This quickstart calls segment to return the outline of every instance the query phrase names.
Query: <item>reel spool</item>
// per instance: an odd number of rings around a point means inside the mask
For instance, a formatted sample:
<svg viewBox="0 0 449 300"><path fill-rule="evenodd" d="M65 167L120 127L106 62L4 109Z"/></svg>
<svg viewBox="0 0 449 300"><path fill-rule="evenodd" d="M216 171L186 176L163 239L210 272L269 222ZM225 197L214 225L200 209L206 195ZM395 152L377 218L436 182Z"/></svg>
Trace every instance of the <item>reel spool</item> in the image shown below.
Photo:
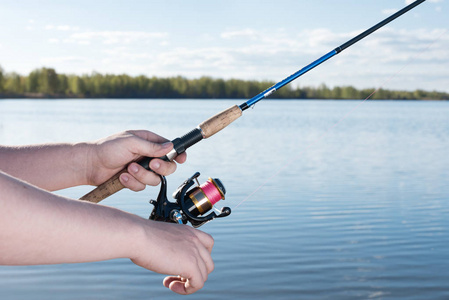
<svg viewBox="0 0 449 300"><path fill-rule="evenodd" d="M165 176L161 176L161 188L157 200L152 200L149 202L155 206L150 216L150 220L162 221L183 224L191 223L194 228L199 227L215 218L225 217L231 214L231 209L224 206L218 215L214 212L210 212L218 201L224 200L226 191L224 186L220 180L210 178L204 184L200 185L197 179L201 173L197 172L187 180L173 193L173 197L177 202L170 202L167 198L167 185ZM197 186L192 188L196 180Z"/></svg>

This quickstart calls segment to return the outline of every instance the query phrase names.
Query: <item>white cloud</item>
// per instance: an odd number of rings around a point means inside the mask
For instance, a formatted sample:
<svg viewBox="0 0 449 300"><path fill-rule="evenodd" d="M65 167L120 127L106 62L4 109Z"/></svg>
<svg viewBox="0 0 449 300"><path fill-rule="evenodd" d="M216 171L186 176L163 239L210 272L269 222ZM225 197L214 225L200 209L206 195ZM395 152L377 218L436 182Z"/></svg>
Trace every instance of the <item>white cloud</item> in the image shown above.
<svg viewBox="0 0 449 300"><path fill-rule="evenodd" d="M155 75L171 73L193 76L207 75L216 77L252 79L268 79L277 81L292 73L323 55L360 32L338 33L328 29L305 30L295 37L285 33L278 35L258 31L254 29L246 29L241 31L231 31L223 33L221 37L227 41L235 40L239 42L226 47L188 48L174 48L154 56L149 56L141 65L152 71ZM305 78L306 84L315 85L325 82L331 85L343 85L352 84L356 86L362 82L372 82L372 87L379 83L375 80L383 80L395 72L402 70L400 75L407 79L400 82L396 88L414 89L419 83L410 81L411 77L431 77L437 82L449 77L449 54L446 50L449 46L449 38L443 29L427 30L398 30L390 28L381 30L345 51L340 55L333 59L331 64L320 66L322 72L311 72ZM400 87L401 83L411 85Z"/></svg>
<svg viewBox="0 0 449 300"><path fill-rule="evenodd" d="M382 14L387 15L391 15L397 12L399 10L395 9L384 9L383 11L382 9Z"/></svg>
<svg viewBox="0 0 449 300"><path fill-rule="evenodd" d="M25 30L30 31L32 31L36 28L34 28L34 23L35 23L34 19L28 19L27 24L25 27Z"/></svg>
<svg viewBox="0 0 449 300"><path fill-rule="evenodd" d="M90 32L85 32L75 33L70 36L66 41L70 42L81 43L80 44L88 42L99 42L105 44L128 44L136 42L144 42L156 39L165 39L168 35L167 33L159 32L153 32L131 31L92 31Z"/></svg>
<svg viewBox="0 0 449 300"><path fill-rule="evenodd" d="M238 37L247 38L255 38L260 35L259 34L259 33L252 29L242 29L244 30L227 31L222 33L221 36L224 39L229 39Z"/></svg>
<svg viewBox="0 0 449 300"><path fill-rule="evenodd" d="M63 63L79 63L84 62L87 60L83 57L75 56L64 56L60 57L44 57L40 59L41 63L48 65L58 64Z"/></svg>
<svg viewBox="0 0 449 300"><path fill-rule="evenodd" d="M66 31L77 31L81 29L77 26L61 25L54 26L56 25L49 24L44 27L45 30L49 30Z"/></svg>
<svg viewBox="0 0 449 300"><path fill-rule="evenodd" d="M129 61L133 61L145 59L152 59L154 54L152 54L148 52L137 52L132 49L134 48L131 48L123 46L119 46L119 47L104 49L103 53L110 57L117 59Z"/></svg>
<svg viewBox="0 0 449 300"><path fill-rule="evenodd" d="M78 31L79 29L79 27L74 27L66 25L58 25L60 26L56 26L56 30L65 31Z"/></svg>

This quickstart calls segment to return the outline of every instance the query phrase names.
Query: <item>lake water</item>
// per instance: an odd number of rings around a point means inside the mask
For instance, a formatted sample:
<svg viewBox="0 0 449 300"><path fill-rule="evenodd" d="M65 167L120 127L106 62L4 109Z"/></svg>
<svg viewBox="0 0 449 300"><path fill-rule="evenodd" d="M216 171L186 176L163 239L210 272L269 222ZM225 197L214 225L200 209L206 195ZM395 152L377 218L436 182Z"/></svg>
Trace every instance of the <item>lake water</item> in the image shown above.
<svg viewBox="0 0 449 300"><path fill-rule="evenodd" d="M204 288L192 296L180 297L160 285L164 276L143 269L124 259L85 264L19 267L0 267L0 299L299 299L449 299L449 102L420 102L368 101L349 114L361 101L262 101L223 131L188 150L188 162L179 166L176 173L168 177L170 194L183 181L197 171L201 172L201 183L209 177L219 177L228 189L225 204L233 209L231 216L211 222L200 228L215 237L214 255L215 268ZM171 139L186 133L210 116L240 101L108 100L1 100L0 105L0 144L15 144L92 140L126 129L149 129ZM158 188L150 187L141 192L122 191L102 202L147 218L151 209L148 199L157 197ZM77 199L88 191L90 187L78 187L57 192Z"/></svg>

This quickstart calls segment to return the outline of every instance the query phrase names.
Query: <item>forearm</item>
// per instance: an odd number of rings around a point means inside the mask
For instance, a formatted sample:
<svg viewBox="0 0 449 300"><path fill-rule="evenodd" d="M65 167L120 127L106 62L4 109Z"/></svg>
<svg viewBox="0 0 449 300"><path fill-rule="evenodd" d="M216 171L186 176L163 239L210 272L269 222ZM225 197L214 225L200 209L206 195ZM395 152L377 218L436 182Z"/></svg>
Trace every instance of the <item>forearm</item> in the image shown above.
<svg viewBox="0 0 449 300"><path fill-rule="evenodd" d="M213 245L213 239L207 234L187 226L146 220L137 216L112 208L86 202L60 197L0 172L0 265L28 265L91 262L119 258L130 258L135 264L156 272L166 274L178 274L182 277L167 277L164 281L165 286L180 294L190 294L202 288L214 266L210 255Z"/></svg>
<svg viewBox="0 0 449 300"><path fill-rule="evenodd" d="M81 143L77 144L50 144L12 147L0 146L0 170L44 189L53 191L73 186L87 184L86 173L90 146L86 143Z"/></svg>
<svg viewBox="0 0 449 300"><path fill-rule="evenodd" d="M138 248L134 243L141 240L143 219L139 217L108 207L60 197L22 182L0 172L0 264L7 265L19 265L69 263L97 261L124 257L133 258L133 251Z"/></svg>

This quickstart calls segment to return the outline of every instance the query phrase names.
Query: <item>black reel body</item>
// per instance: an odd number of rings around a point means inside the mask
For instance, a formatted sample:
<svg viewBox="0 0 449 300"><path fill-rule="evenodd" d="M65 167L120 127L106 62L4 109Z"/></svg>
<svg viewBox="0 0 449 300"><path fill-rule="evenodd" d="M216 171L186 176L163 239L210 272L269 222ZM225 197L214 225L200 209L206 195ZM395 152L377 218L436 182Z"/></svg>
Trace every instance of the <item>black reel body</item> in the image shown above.
<svg viewBox="0 0 449 300"><path fill-rule="evenodd" d="M230 215L231 211L230 207L224 207L218 215L214 212L209 212L213 209L213 205L220 200L224 200L224 196L226 191L223 185L219 179L215 179L209 178L207 182L200 186L197 179L201 173L197 172L180 185L173 195L176 202L172 202L167 199L167 185L166 178L161 175L161 186L157 200L152 200L149 202L155 206L149 218L152 220L184 224L191 223L193 227L197 228L210 221L216 218L224 217ZM196 180L198 185L192 188Z"/></svg>

